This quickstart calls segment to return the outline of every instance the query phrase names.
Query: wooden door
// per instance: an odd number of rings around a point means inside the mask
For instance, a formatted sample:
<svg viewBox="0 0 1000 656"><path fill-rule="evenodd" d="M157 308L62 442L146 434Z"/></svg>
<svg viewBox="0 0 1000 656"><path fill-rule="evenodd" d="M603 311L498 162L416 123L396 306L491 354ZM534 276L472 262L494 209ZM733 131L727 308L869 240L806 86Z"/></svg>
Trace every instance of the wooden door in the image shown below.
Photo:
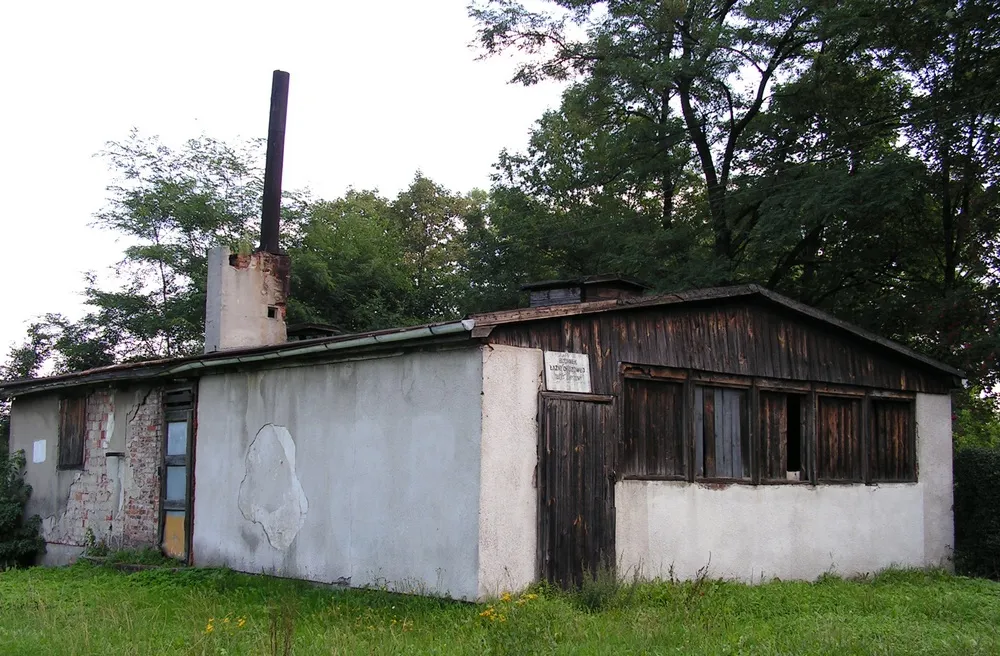
<svg viewBox="0 0 1000 656"><path fill-rule="evenodd" d="M592 395L541 393L539 479L540 508L539 517L539 556L541 577L563 587L579 587L585 573L593 575L602 564L612 569L615 563L613 473L613 457L615 445L613 398Z"/></svg>

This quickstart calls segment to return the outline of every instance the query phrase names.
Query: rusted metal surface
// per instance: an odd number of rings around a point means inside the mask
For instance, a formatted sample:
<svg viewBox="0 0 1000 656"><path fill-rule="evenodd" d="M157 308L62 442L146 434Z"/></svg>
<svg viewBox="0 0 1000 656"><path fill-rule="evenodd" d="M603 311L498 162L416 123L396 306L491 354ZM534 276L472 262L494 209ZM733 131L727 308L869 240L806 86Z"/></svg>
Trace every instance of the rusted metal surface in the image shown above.
<svg viewBox="0 0 1000 656"><path fill-rule="evenodd" d="M947 393L952 387L955 378L949 373L933 370L916 360L866 342L822 323L753 300L731 299L725 302L668 305L611 312L576 314L520 323L497 324L489 337L489 342L550 350L590 353L595 393L618 394L619 363L649 364L740 376L853 385L880 389Z"/></svg>
<svg viewBox="0 0 1000 656"><path fill-rule="evenodd" d="M62 469L79 468L84 465L84 457L86 429L86 395L61 399L60 404L59 441L58 450L58 467Z"/></svg>
<svg viewBox="0 0 1000 656"><path fill-rule="evenodd" d="M896 400L874 399L871 403L869 414L869 438L868 443L869 475L872 482L895 482L916 480L916 457L913 402Z"/></svg>
<svg viewBox="0 0 1000 656"><path fill-rule="evenodd" d="M611 463L616 442L613 406L609 397L601 400L575 400L566 395L549 395L542 393L540 400L539 481L539 560L542 578L563 587L578 587L586 574L594 575L602 564L613 569L615 554L614 501Z"/></svg>
<svg viewBox="0 0 1000 656"><path fill-rule="evenodd" d="M621 469L625 476L645 476L683 479L687 477L687 463L684 433L684 386L678 383L632 378L626 378L623 405L624 427Z"/></svg>
<svg viewBox="0 0 1000 656"><path fill-rule="evenodd" d="M284 144L289 83L289 74L276 69L273 74L264 180L260 251L279 254L280 210Z"/></svg>
<svg viewBox="0 0 1000 656"><path fill-rule="evenodd" d="M821 396L817 397L817 422L816 433L817 455L817 477L819 481L844 481L861 482L865 479L862 467L862 408L863 398Z"/></svg>

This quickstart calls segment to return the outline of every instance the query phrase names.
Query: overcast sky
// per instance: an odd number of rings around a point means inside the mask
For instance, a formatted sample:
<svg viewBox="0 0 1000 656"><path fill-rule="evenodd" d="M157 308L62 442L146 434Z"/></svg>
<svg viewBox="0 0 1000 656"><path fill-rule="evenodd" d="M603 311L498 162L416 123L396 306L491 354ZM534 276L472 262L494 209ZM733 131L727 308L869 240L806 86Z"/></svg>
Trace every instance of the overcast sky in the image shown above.
<svg viewBox="0 0 1000 656"><path fill-rule="evenodd" d="M268 2L207 0L148 3L93 0L89 2L8 2L0 10L0 56L5 64L0 119L4 147L0 152L4 257L0 261L7 299L0 317L0 358L21 338L28 320L47 311L79 317L83 271L104 271L120 258L122 245L110 234L89 226L94 213L102 207L110 173L95 155L107 140L123 139L132 127L174 145L202 133L220 139L266 136L271 74L276 67L291 73L284 171L285 189L310 187L315 197L334 198L352 186L393 195L409 182L417 169L455 192L488 186L493 164L501 148L523 149L530 127L546 108L557 106L560 88L550 84L528 88L507 84L514 66L508 58L479 62L471 45L476 31L466 12L467 0L329 0Z"/></svg>

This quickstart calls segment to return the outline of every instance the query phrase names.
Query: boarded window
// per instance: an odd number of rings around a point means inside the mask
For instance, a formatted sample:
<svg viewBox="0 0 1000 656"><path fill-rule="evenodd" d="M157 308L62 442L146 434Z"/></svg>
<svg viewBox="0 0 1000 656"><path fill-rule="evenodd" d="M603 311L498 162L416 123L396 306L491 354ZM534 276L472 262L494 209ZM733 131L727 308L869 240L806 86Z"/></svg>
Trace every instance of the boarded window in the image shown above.
<svg viewBox="0 0 1000 656"><path fill-rule="evenodd" d="M817 478L821 481L862 481L861 434L862 401L858 398L825 396L819 396L817 400L817 425L816 429L817 455Z"/></svg>
<svg viewBox="0 0 1000 656"><path fill-rule="evenodd" d="M915 435L913 429L912 404L908 401L878 399L871 402L870 418L868 451L870 479L875 482L916 481Z"/></svg>
<svg viewBox="0 0 1000 656"><path fill-rule="evenodd" d="M758 429L761 442L761 453L760 474L762 480L805 480L803 469L804 458L803 420L806 403L804 395L761 391L759 397Z"/></svg>
<svg viewBox="0 0 1000 656"><path fill-rule="evenodd" d="M86 430L86 397L81 397L62 399L60 403L59 445L58 462L58 468L81 468L84 463L84 453Z"/></svg>
<svg viewBox="0 0 1000 656"><path fill-rule="evenodd" d="M685 444L683 426L683 385L679 383L626 378L624 382L626 423L625 428L623 458L625 475L681 478L686 476Z"/></svg>
<svg viewBox="0 0 1000 656"><path fill-rule="evenodd" d="M747 390L699 386L695 388L695 430L696 476L700 478L717 478L750 479L751 465L748 423Z"/></svg>

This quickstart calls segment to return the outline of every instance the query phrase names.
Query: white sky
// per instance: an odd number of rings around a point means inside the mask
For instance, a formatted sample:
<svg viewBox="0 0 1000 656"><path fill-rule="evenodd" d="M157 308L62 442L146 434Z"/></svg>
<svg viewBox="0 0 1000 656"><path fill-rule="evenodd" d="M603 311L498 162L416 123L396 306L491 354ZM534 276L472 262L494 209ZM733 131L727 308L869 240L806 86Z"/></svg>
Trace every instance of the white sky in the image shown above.
<svg viewBox="0 0 1000 656"><path fill-rule="evenodd" d="M48 311L79 317L83 271L103 271L119 259L122 247L111 234L89 226L93 214L102 207L110 173L95 155L106 141L123 139L133 126L172 145L203 133L219 139L266 136L272 69L291 72L283 186L287 189L310 187L315 197L334 198L351 186L393 195L408 184L417 169L455 192L488 186L493 164L501 148L523 149L530 127L546 108L557 106L560 87L551 84L528 88L507 84L515 65L507 58L476 62L474 25L466 13L467 0L328 0L271 2L215 0L159 2L93 0L89 2L7 2L0 9L0 59L5 65L0 103L0 190L3 210L0 238L6 252L0 262L5 301L0 320L0 360L12 344L21 340L28 320Z"/></svg>

